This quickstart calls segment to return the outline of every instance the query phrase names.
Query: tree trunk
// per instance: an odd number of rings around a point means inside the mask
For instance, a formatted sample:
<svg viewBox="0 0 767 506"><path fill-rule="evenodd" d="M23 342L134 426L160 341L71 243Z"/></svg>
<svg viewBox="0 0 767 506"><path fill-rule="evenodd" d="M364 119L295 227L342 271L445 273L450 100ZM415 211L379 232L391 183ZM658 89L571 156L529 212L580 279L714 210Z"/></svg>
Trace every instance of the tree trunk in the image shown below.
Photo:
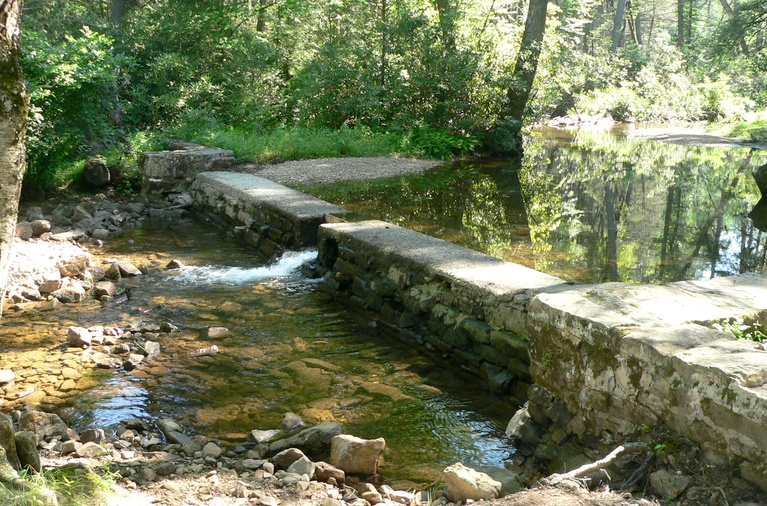
<svg viewBox="0 0 767 506"><path fill-rule="evenodd" d="M685 25L684 21L685 17L684 14L685 0L677 0L677 47L681 49L685 48L685 39L684 35L685 29Z"/></svg>
<svg viewBox="0 0 767 506"><path fill-rule="evenodd" d="M257 18L256 32L266 32L266 10L268 5L267 2L269 0L259 0L259 8Z"/></svg>
<svg viewBox="0 0 767 506"><path fill-rule="evenodd" d="M734 12L727 0L719 0L724 10L730 17L734 17ZM740 36L738 39L742 51L744 55L749 56L749 50L748 45L744 37Z"/></svg>
<svg viewBox="0 0 767 506"><path fill-rule="evenodd" d="M110 11L110 19L112 23L117 25L121 24L125 16L126 10L126 0L111 0Z"/></svg>
<svg viewBox="0 0 767 506"><path fill-rule="evenodd" d="M28 101L24 77L21 66L20 29L21 0L0 0L0 104L3 104L3 112L0 116L0 316L1 318L7 285L8 268L18 214L18 205L25 164L25 135L27 123Z"/></svg>
<svg viewBox="0 0 767 506"><path fill-rule="evenodd" d="M456 44L455 39L455 20L456 16L455 7L451 0L436 0L436 6L439 18L439 24L442 35L443 51L446 53L450 53L455 51Z"/></svg>
<svg viewBox="0 0 767 506"><path fill-rule="evenodd" d="M621 44L626 7L626 0L618 0L616 10L612 33L612 37L611 52L615 53Z"/></svg>
<svg viewBox="0 0 767 506"><path fill-rule="evenodd" d="M537 69L538 62L542 48L545 31L548 0L530 0L525 26L518 56L515 64L514 73L515 85L508 90L508 117L521 123L531 92Z"/></svg>

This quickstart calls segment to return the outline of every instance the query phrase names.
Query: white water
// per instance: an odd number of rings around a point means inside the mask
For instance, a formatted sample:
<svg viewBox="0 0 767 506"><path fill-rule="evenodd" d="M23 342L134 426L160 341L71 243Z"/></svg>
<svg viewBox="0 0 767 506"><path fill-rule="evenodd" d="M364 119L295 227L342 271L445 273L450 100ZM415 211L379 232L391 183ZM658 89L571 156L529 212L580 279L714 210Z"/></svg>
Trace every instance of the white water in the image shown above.
<svg viewBox="0 0 767 506"><path fill-rule="evenodd" d="M184 284L227 285L239 285L290 276L298 272L301 266L317 257L317 250L311 251L287 252L280 259L273 263L262 267L249 268L213 266L185 266L179 274L170 277L171 280Z"/></svg>

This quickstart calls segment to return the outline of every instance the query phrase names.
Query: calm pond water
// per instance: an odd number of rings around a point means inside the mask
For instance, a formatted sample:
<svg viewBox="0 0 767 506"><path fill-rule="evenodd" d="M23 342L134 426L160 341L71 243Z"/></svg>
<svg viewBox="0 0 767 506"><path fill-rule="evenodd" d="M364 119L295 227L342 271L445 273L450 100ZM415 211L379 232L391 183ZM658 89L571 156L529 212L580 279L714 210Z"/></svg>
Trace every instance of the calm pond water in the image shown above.
<svg viewBox="0 0 767 506"><path fill-rule="evenodd" d="M609 281L657 283L735 274L764 268L767 236L754 228L747 215L759 198L759 192L750 173L767 162L767 153L743 147L692 147L628 137L625 131L571 131L548 129L529 138L523 160L462 162L439 167L425 173L395 178L303 188L308 192L352 210L358 218L385 220L569 280L590 283Z"/></svg>
<svg viewBox="0 0 767 506"><path fill-rule="evenodd" d="M111 426L126 418L139 417L149 422L168 415L197 433L234 442L253 429L279 429L284 412L298 412L309 425L336 420L344 425L345 432L365 438L385 437L387 444L382 474L385 481L395 486L426 485L438 479L443 468L458 461L500 467L513 451L503 432L520 402L494 396L479 386L479 380L416 344L402 341L399 335L376 323L375 316L345 308L296 271L299 265L314 253L290 254L275 264L264 265L265 260L208 225L190 220L170 226L152 222L111 240L105 248L110 253L131 259L136 265L151 265L149 275L129 279L123 287L131 295L127 301L101 310L95 305L26 313L20 318L10 313L0 328L0 353L23 353L22 348L47 347L50 353L62 346L68 325L126 326L143 322L171 322L180 328L161 341L162 353L133 372L113 371L95 373L92 389L62 399L56 408L79 428ZM223 338L209 339L204 329L213 326L224 326L232 332ZM190 266L181 272L162 269L174 257ZM215 344L221 350L215 355L197 357L194 351ZM26 340L2 338L9 336L27 336Z"/></svg>

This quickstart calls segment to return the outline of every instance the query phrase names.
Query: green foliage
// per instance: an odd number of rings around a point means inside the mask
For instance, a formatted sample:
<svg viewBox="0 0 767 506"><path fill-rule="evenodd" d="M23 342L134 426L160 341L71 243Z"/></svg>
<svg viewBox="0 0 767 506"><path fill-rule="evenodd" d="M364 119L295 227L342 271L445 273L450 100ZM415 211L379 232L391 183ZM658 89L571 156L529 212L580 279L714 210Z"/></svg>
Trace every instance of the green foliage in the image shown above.
<svg viewBox="0 0 767 506"><path fill-rule="evenodd" d="M763 325L758 321L747 321L742 318L734 317L733 318L725 319L712 323L711 328L721 331L731 333L738 339L743 339L761 343L767 340L767 336L763 331Z"/></svg>
<svg viewBox="0 0 767 506"><path fill-rule="evenodd" d="M66 499L66 503L74 506L92 504L94 499L102 497L110 491L119 478L119 474L114 473L105 468L93 470L73 466L60 468L38 474L32 474L25 471L20 471L20 475L29 485L23 490L9 490L0 484L0 499L5 503L21 506L41 506L45 504L50 504L51 494L58 496L58 504L62 504L62 499Z"/></svg>
<svg viewBox="0 0 767 506"><path fill-rule="evenodd" d="M172 132L176 136L196 142L231 149L235 154L235 160L242 161L275 162L284 160L352 156L378 156L396 154L408 155L412 154L401 149L401 143L399 134L383 133L374 133L368 129L343 127L339 129L300 127L282 128L266 131L241 127L237 128L226 128L200 114L193 120L184 121L180 127Z"/></svg>
<svg viewBox="0 0 767 506"><path fill-rule="evenodd" d="M456 156L461 157L472 153L477 147L479 142L475 137L454 135L445 129L434 129L421 127L408 131L403 135L401 145L404 152L416 156L426 158L434 158L444 160L449 160Z"/></svg>
<svg viewBox="0 0 767 506"><path fill-rule="evenodd" d="M27 77L31 104L27 141L27 147L29 166L25 182L26 190L57 186L67 178L67 172L73 172L72 164L93 150L116 144L120 134L119 117L120 104L115 91L125 78L124 73L131 63L128 58L114 54L112 40L108 37L84 27L77 36L67 36L55 45L43 33L30 30L25 31L23 63Z"/></svg>

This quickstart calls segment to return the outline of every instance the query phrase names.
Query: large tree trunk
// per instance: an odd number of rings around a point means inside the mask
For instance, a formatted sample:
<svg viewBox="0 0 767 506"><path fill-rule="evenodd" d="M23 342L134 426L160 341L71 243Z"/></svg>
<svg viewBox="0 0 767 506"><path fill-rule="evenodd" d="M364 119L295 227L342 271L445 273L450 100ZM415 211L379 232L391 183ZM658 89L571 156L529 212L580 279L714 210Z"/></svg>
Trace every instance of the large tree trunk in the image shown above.
<svg viewBox="0 0 767 506"><path fill-rule="evenodd" d="M25 82L21 66L20 31L20 17L22 0L0 0L0 102L2 109L0 116L0 316L1 318L7 285L8 266L17 220L18 204L25 165L25 139L28 104Z"/></svg>
<svg viewBox="0 0 767 506"><path fill-rule="evenodd" d="M616 52L621 45L626 8L626 0L618 0L614 20L612 35L611 52Z"/></svg>
<svg viewBox="0 0 767 506"><path fill-rule="evenodd" d="M111 0L110 11L110 19L113 24L121 24L125 16L126 10L126 0Z"/></svg>
<svg viewBox="0 0 767 506"><path fill-rule="evenodd" d="M681 49L685 48L685 35L684 37L685 29L685 18L684 14L685 0L677 0L677 47Z"/></svg>
<svg viewBox="0 0 767 506"><path fill-rule="evenodd" d="M514 70L514 76L515 84L508 90L508 117L521 122L529 99L537 70L538 62L542 48L545 31L548 0L530 0L522 39Z"/></svg>

